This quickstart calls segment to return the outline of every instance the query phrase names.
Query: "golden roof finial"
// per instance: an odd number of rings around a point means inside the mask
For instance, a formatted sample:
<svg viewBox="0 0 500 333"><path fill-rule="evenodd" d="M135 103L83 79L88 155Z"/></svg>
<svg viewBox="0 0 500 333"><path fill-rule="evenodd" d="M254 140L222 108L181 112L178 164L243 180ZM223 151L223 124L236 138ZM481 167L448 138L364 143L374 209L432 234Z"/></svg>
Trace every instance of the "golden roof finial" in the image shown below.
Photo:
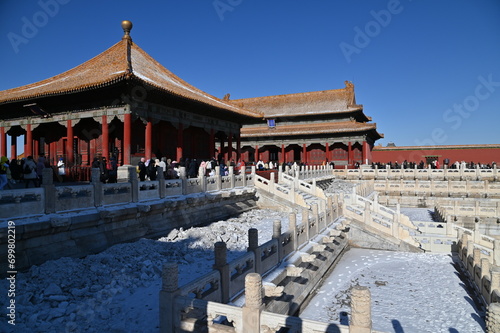
<svg viewBox="0 0 500 333"><path fill-rule="evenodd" d="M124 37L123 35L122 39L131 39L130 34L130 32L133 26L132 22L127 20L123 20L125 21L122 21L121 26L124 32Z"/></svg>

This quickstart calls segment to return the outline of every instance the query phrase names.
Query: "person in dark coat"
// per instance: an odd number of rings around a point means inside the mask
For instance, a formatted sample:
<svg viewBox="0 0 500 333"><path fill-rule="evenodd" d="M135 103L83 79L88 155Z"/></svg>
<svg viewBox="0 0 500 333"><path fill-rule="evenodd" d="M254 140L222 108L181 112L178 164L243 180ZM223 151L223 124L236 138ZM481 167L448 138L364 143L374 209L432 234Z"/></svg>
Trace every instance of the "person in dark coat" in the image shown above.
<svg viewBox="0 0 500 333"><path fill-rule="evenodd" d="M106 167L108 171L108 183L116 183L117 181L117 171L118 167L116 159L114 156L112 156Z"/></svg>
<svg viewBox="0 0 500 333"><path fill-rule="evenodd" d="M157 172L156 167L155 160L151 158L148 162L147 167L147 175L151 181L152 181L156 180L157 176Z"/></svg>
<svg viewBox="0 0 500 333"><path fill-rule="evenodd" d="M189 163L188 172L188 176L191 178L196 178L197 176L198 171L197 168L197 164L196 159L192 159Z"/></svg>
<svg viewBox="0 0 500 333"><path fill-rule="evenodd" d="M147 172L145 162L145 158L141 158L139 162L138 161L138 165L139 177L140 181L145 181L146 176Z"/></svg>

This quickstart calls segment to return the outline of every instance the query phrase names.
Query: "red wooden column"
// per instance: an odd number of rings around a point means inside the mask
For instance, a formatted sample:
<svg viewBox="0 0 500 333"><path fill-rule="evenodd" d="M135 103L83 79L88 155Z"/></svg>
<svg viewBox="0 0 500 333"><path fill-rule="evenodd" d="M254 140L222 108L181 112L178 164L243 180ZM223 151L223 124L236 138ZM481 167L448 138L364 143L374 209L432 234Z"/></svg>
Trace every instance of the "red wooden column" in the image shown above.
<svg viewBox="0 0 500 333"><path fill-rule="evenodd" d="M146 124L145 133L145 156L146 160L149 159L151 159L152 155L152 122L148 119Z"/></svg>
<svg viewBox="0 0 500 333"><path fill-rule="evenodd" d="M350 140L348 143L348 166L351 166L352 164L352 144Z"/></svg>
<svg viewBox="0 0 500 333"><path fill-rule="evenodd" d="M177 162L179 162L183 155L183 125L184 124L180 123L178 125L177 139L177 143L176 158Z"/></svg>
<svg viewBox="0 0 500 333"><path fill-rule="evenodd" d="M236 157L236 161L240 161L241 159L241 137L239 136L237 136L236 141L236 152L237 156Z"/></svg>
<svg viewBox="0 0 500 333"><path fill-rule="evenodd" d="M212 129L210 130L209 145L209 157L211 158L215 157L215 133L214 129Z"/></svg>
<svg viewBox="0 0 500 333"><path fill-rule="evenodd" d="M101 123L102 135L102 156L108 160L109 158L109 131L107 119L107 115L102 115L102 120L101 118L102 124ZM69 137L68 140L69 142Z"/></svg>
<svg viewBox="0 0 500 333"><path fill-rule="evenodd" d="M302 162L307 163L307 148L306 144L303 144L302 160Z"/></svg>
<svg viewBox="0 0 500 333"><path fill-rule="evenodd" d="M47 157L48 157L49 160L54 159L52 160L56 160L57 156L57 142L51 142L49 145L50 148L49 149L50 152ZM36 160L35 156L34 159ZM95 141L94 139L93 141Z"/></svg>
<svg viewBox="0 0 500 333"><path fill-rule="evenodd" d="M285 149L285 145L283 143L281 146L281 153L280 164L285 163L286 161Z"/></svg>
<svg viewBox="0 0 500 333"><path fill-rule="evenodd" d="M25 150L25 156L32 156L33 154L33 149L32 151L33 146L32 133L31 128L31 124L27 124L26 133L26 140L25 147L24 152ZM35 160L37 159L35 158L34 158Z"/></svg>
<svg viewBox="0 0 500 333"><path fill-rule="evenodd" d="M74 162L73 140L74 133L73 135L73 133L72 120L68 119L67 122L67 133L66 152L67 154L65 164L66 162L66 166L72 166Z"/></svg>
<svg viewBox="0 0 500 333"><path fill-rule="evenodd" d="M124 126L123 147L123 154L122 161L123 165L130 165L131 161L131 127L132 123L131 119L131 115L129 112L128 114L124 114Z"/></svg>
<svg viewBox="0 0 500 333"><path fill-rule="evenodd" d="M0 156L7 156L7 138L5 133L5 129L4 127L0 127Z"/></svg>
<svg viewBox="0 0 500 333"><path fill-rule="evenodd" d="M11 137L11 159L17 159L17 136L13 135Z"/></svg>
<svg viewBox="0 0 500 333"><path fill-rule="evenodd" d="M365 164L366 162L367 155L366 154L366 141L363 141L362 144L362 160L361 164Z"/></svg>
<svg viewBox="0 0 500 333"><path fill-rule="evenodd" d="M325 144L325 156L327 164L329 162L330 162L329 146L329 144L327 141Z"/></svg>
<svg viewBox="0 0 500 333"><path fill-rule="evenodd" d="M232 143L233 135L234 134L230 133L228 139L227 160L228 164L231 161L233 152L232 147Z"/></svg>
<svg viewBox="0 0 500 333"><path fill-rule="evenodd" d="M39 149L39 142L38 140L34 140L33 143L33 154L34 152L35 156L38 156L40 150Z"/></svg>
<svg viewBox="0 0 500 333"><path fill-rule="evenodd" d="M364 149L363 151L366 161L363 161L368 163L366 164L370 164L372 159L370 147L369 143L366 141L364 141Z"/></svg>
<svg viewBox="0 0 500 333"><path fill-rule="evenodd" d="M255 147L255 154L254 159L255 157L255 162L258 162L259 160L259 147L257 144Z"/></svg>

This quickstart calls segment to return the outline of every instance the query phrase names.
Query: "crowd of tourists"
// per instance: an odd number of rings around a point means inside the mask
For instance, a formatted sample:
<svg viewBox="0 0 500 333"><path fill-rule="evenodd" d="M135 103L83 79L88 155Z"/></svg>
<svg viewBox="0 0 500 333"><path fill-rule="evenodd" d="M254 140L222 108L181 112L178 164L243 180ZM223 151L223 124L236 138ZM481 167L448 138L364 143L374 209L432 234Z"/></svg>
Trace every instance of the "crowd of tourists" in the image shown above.
<svg viewBox="0 0 500 333"><path fill-rule="evenodd" d="M40 187L42 182L43 172L44 168L51 168L48 161L44 155L41 155L35 160L32 155L21 159L11 159L10 162L6 156L0 157L0 190L7 189L18 188L20 184L24 183L25 188L32 187ZM63 182L66 173L64 161L60 157L56 167L57 171L56 175L60 182Z"/></svg>
<svg viewBox="0 0 500 333"><path fill-rule="evenodd" d="M165 179L176 179L184 176L188 178L195 178L199 176L200 172L205 176L211 176L220 175L224 176L229 174L229 167L232 166L235 174L238 174L241 167L245 167L245 161L234 162L234 158L227 163L222 159L211 158L213 159L180 158L179 161L174 160L164 157L160 159L156 158L147 159L145 158L141 158L136 167L136 169L138 176L141 181L150 180L156 180L158 175L162 175ZM161 167L161 173L157 173L157 167Z"/></svg>
<svg viewBox="0 0 500 333"><path fill-rule="evenodd" d="M157 175L156 168L161 167L162 173L165 179L176 179L184 176L188 178L197 178L200 174L209 177L217 175L225 176L229 175L229 167L232 166L234 174L239 174L242 167L255 166L257 171L275 170L281 167L283 171L288 167L291 168L299 169L307 164L300 162L285 162L280 165L280 163L271 161L267 162L260 160L256 162L246 162L242 160L235 161L233 158L227 163L223 158L200 159L182 158L178 161L169 159L162 157L161 159L155 158L147 159L142 157L136 166L136 170L140 181L151 180L157 180Z"/></svg>
<svg viewBox="0 0 500 333"><path fill-rule="evenodd" d="M409 162L405 159L402 163L394 162L383 163L377 162L373 162L371 166L374 170L376 168L380 169L388 167L392 169L416 169L425 169L430 167L432 169L476 169L476 168L483 169L492 169L496 167L496 162L487 163L487 164L477 162L479 163L460 161L456 161L451 164L449 159L445 158L442 164L437 160L433 160L429 163L425 163L422 159L420 162Z"/></svg>

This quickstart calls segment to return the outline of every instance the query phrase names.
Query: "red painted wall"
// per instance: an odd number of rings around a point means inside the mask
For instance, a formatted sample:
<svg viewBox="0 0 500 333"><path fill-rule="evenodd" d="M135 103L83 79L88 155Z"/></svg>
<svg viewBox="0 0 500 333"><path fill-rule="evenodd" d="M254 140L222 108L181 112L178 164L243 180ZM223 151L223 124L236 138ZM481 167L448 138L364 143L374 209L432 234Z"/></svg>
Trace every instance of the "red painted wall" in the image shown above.
<svg viewBox="0 0 500 333"><path fill-rule="evenodd" d="M420 160L426 161L424 156L429 155L434 155L438 156L438 160L442 165L443 159L448 158L452 164L456 161L474 162L475 163L490 164L494 161L498 164L500 161L500 147L494 148L483 148L479 147L475 148L438 148L422 149L407 147L404 149L396 147L394 148L383 148L379 150L375 147L372 151L372 158L374 162L386 163L391 162L397 162L402 163L405 159L409 162L420 162Z"/></svg>

